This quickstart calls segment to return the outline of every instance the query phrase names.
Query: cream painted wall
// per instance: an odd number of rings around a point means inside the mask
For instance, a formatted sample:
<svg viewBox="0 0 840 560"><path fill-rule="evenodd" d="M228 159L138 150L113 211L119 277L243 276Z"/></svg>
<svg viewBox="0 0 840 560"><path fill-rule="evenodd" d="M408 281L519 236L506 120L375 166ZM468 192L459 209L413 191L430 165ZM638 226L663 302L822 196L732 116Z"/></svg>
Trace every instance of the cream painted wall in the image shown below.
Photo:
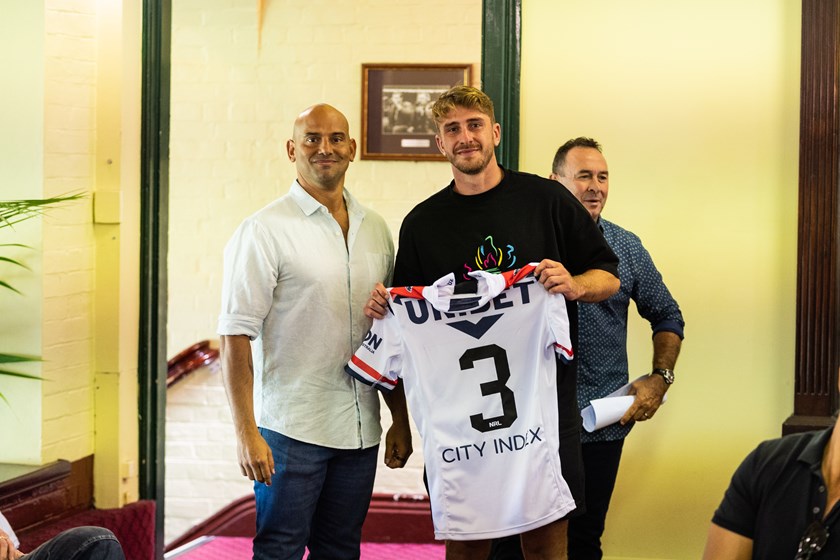
<svg viewBox="0 0 840 560"><path fill-rule="evenodd" d="M328 102L346 114L352 135L360 142L361 63L472 63L474 80L479 81L481 52L481 2L477 0L412 0L406 1L364 0L345 2L317 0L303 4L282 0L267 0L260 47L257 42L257 2L231 2L227 0L180 0L173 5L170 171L168 353L171 357L199 340L215 338L221 288L222 254L225 243L242 220L288 190L296 171L285 155L285 142L290 136L294 119L303 109L317 102ZM417 203L452 180L447 162L364 161L357 158L347 173L347 186L362 202L385 216L395 238L403 216ZM167 481L167 541L176 536L172 529L188 527L216 512L218 504L189 492L201 482L179 484L175 473ZM233 499L250 492L250 486L240 474L228 441L215 441L214 465L227 460L227 470L217 466L212 476L221 492ZM376 492L423 494L421 458L417 452L405 469L396 472L383 467L377 475ZM167 449L167 465L173 469L196 456L210 456L213 442L196 442L196 450L177 445ZM181 413L172 413L172 423L183 421ZM385 406L383 424L390 425Z"/></svg>
<svg viewBox="0 0 840 560"><path fill-rule="evenodd" d="M687 323L686 338L669 400L653 422L638 426L628 439L604 539L606 559L695 559L701 555L709 521L736 466L759 441L779 435L782 421L792 413L795 307L800 2L789 0L723 0L676 2L665 0L566 0L562 3L534 0L523 3L521 169L547 175L556 148L569 137L590 135L602 142L611 172L611 195L603 215L640 235L681 306ZM650 328L637 318L630 327L631 372L638 375L650 369Z"/></svg>
<svg viewBox="0 0 840 560"><path fill-rule="evenodd" d="M42 60L44 53L44 7L38 3L16 2L4 9L4 17L0 19L0 66L5 69L0 75L0 89L4 92L0 112L0 122L7 133L0 135L0 199L35 198L42 196L43 173L44 79L42 66L31 64L32 60ZM32 272L0 263L0 277L21 291L23 296L4 289L0 290L0 352L41 355L41 341L42 285L40 281L42 237L41 219L34 219L15 228L0 228L0 244L19 243L28 245L34 249L3 248L1 254L24 263L31 268ZM5 445L0 460L24 463L38 463L41 455L41 382L0 376L0 391L11 403L0 402L0 424L13 438L13 445ZM16 370L41 375L41 364L30 364ZM16 53L29 53L25 58Z"/></svg>

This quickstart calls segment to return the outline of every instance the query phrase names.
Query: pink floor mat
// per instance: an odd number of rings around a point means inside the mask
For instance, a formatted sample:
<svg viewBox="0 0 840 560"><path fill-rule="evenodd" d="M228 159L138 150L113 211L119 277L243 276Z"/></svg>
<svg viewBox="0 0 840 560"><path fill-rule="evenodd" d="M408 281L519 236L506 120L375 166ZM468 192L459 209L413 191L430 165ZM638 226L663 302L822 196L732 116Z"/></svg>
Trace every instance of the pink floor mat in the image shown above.
<svg viewBox="0 0 840 560"><path fill-rule="evenodd" d="M204 537L170 552L165 555L165 559L190 560L251 560L251 539L239 537ZM361 560L443 560L445 556L445 546L440 544L361 543Z"/></svg>

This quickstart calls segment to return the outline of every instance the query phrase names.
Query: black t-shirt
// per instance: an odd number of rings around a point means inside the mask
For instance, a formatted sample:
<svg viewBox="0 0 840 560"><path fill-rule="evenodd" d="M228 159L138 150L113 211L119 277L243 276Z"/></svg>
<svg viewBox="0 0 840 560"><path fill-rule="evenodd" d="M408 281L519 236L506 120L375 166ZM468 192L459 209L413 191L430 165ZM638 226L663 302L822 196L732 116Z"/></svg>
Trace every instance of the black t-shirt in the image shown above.
<svg viewBox="0 0 840 560"><path fill-rule="evenodd" d="M561 184L538 176L505 169L503 179L499 185L482 194L466 196L455 193L454 182L418 205L406 216L401 227L394 276L394 286L427 285L450 272L454 273L457 281L468 280L467 273L474 270L505 271L547 258L560 262L574 275L593 269L602 269L617 276L617 258L607 244L595 222L575 197Z"/></svg>
<svg viewBox="0 0 840 560"><path fill-rule="evenodd" d="M548 258L562 263L573 276L591 269L601 269L618 276L618 259L606 242L600 230L585 208L562 184L534 175L503 169L504 177L497 186L482 194L467 196L456 193L453 182L415 207L405 218L401 227L393 281L394 286L428 285L447 274L454 273L456 281L464 281L468 272L475 270L506 271ZM580 421L576 393L576 360L566 363L557 359L557 393L559 417L560 453L564 475L579 508L583 505L583 469L579 443ZM577 347L577 305L567 301L572 347Z"/></svg>
<svg viewBox="0 0 840 560"><path fill-rule="evenodd" d="M446 274L454 273L456 282L468 280L468 272L479 269L495 272L514 269L546 258L562 263L573 276L591 269L601 269L618 276L618 260L588 212L572 194L560 183L531 174L503 169L504 177L496 187L478 195L462 195L455 192L454 182L419 204L406 216L401 227L393 281L393 286L428 285ZM576 302L567 302L572 343L576 347L578 327ZM560 369L571 373L570 386L576 386L576 365L574 360L568 365L559 365Z"/></svg>
<svg viewBox="0 0 840 560"><path fill-rule="evenodd" d="M547 258L562 263L573 276L591 269L601 269L618 276L618 260L588 212L566 188L557 182L531 174L504 169L504 177L496 187L478 195L462 195L455 192L453 182L415 207L405 218L401 227L393 281L394 286L426 285L451 272L455 274L456 282L467 280L471 270L506 271ZM577 344L577 307L575 302L567 302L573 345Z"/></svg>

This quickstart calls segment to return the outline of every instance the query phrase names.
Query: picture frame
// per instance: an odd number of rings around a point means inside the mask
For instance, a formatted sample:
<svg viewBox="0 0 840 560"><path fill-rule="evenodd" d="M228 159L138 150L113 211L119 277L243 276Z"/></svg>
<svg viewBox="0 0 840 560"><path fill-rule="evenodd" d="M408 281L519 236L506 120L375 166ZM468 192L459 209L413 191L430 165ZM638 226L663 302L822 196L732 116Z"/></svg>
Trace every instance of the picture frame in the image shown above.
<svg viewBox="0 0 840 560"><path fill-rule="evenodd" d="M390 160L445 161L445 157L439 152L435 140L436 127L429 111L432 104L441 94L454 85L471 85L472 64L362 64L362 112L361 159Z"/></svg>

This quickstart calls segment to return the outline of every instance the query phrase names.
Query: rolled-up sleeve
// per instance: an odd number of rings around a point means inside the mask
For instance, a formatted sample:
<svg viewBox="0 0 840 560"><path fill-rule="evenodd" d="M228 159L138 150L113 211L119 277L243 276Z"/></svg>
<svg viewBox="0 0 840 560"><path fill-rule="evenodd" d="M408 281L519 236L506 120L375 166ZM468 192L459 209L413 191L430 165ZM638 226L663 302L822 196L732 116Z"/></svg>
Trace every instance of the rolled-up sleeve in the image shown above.
<svg viewBox="0 0 840 560"><path fill-rule="evenodd" d="M224 253L223 279L221 308L217 330L218 335L247 335L252 341L260 334L264 320L271 308L277 283L279 265L278 256L261 225L253 220L246 220L238 228L226 246Z"/></svg>

